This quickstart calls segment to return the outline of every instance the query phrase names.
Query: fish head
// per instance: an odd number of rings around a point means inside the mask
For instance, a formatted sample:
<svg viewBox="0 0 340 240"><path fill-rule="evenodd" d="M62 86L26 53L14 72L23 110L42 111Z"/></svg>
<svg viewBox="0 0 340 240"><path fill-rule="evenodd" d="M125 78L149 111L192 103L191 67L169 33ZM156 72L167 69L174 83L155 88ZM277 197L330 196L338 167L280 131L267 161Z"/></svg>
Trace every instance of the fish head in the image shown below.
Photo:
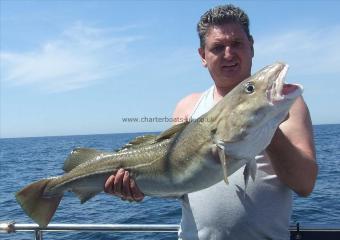
<svg viewBox="0 0 340 240"><path fill-rule="evenodd" d="M258 127L268 122L274 122L278 124L283 121L293 103L302 93L303 87L298 84L287 84L284 82L288 71L288 65L283 63L278 62L262 69L241 83L235 93L237 96L231 98L238 99L239 103L236 103L234 110L238 114L243 117L239 118L244 129L250 129Z"/></svg>
<svg viewBox="0 0 340 240"><path fill-rule="evenodd" d="M287 74L288 64L277 62L262 69L245 80L238 85L221 100L215 110L216 126L216 139L225 143L225 147L227 154L235 155L238 158L253 158L268 146L278 126L286 117L292 104L302 93L302 86L297 84L285 84L284 81Z"/></svg>

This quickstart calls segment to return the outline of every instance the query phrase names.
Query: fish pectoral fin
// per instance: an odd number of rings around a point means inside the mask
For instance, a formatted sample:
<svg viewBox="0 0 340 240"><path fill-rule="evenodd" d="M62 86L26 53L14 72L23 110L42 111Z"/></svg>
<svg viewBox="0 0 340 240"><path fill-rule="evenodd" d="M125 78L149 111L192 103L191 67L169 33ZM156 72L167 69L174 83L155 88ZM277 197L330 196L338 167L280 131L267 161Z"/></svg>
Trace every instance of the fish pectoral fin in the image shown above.
<svg viewBox="0 0 340 240"><path fill-rule="evenodd" d="M162 140L171 138L174 135L182 131L189 123L190 122L185 122L178 124L174 125L168 129L162 132L156 139L157 143L158 142Z"/></svg>
<svg viewBox="0 0 340 240"><path fill-rule="evenodd" d="M225 148L221 141L216 141L216 147L220 161L222 166L224 178L225 183L228 184L229 184L228 177L227 164L228 156L226 156L225 152Z"/></svg>
<svg viewBox="0 0 340 240"><path fill-rule="evenodd" d="M248 185L249 179L250 176L254 182L255 180L257 168L256 161L255 159L251 159L253 160L249 160L245 166L243 174L244 176L245 187L244 192L246 192L246 189Z"/></svg>
<svg viewBox="0 0 340 240"><path fill-rule="evenodd" d="M94 149L86 148L75 148L64 162L63 169L65 172L69 172L76 167L86 162L101 158L108 155L112 155L112 153L105 152L101 152Z"/></svg>
<svg viewBox="0 0 340 240"><path fill-rule="evenodd" d="M88 191L88 189L84 190L86 189L79 188L76 188L72 189L72 193L73 191L80 200L82 205L85 202L92 198L100 192L101 192L101 190L93 191Z"/></svg>

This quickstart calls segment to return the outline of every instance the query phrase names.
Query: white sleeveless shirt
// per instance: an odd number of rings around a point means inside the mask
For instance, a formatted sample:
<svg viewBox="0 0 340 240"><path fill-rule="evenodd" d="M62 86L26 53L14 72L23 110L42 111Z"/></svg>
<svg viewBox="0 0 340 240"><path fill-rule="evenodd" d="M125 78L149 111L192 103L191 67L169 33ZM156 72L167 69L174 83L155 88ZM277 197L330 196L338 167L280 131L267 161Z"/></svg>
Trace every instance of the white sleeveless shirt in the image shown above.
<svg viewBox="0 0 340 240"><path fill-rule="evenodd" d="M228 178L229 186L222 181L208 188L184 196L182 202L182 215L181 226L179 232L179 239L184 240L235 240L280 239L289 240L289 223L292 207L292 191L280 181L274 171L270 161L267 155L257 161L257 174L254 183L250 178L247 188L245 197L244 192L243 167ZM204 92L195 107L191 117L195 119L210 110L214 105L213 95L214 93L214 86Z"/></svg>

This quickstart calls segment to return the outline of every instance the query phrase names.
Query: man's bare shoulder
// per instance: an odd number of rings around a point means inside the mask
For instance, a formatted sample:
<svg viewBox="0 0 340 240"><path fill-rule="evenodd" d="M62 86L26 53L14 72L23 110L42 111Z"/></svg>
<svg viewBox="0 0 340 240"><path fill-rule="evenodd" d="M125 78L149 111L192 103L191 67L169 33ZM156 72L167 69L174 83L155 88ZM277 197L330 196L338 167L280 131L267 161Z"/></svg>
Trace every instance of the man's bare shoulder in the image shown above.
<svg viewBox="0 0 340 240"><path fill-rule="evenodd" d="M173 115L174 118L184 118L188 121L188 117L191 116L193 109L200 98L202 94L203 93L193 93L189 95L180 100L177 104L174 112Z"/></svg>

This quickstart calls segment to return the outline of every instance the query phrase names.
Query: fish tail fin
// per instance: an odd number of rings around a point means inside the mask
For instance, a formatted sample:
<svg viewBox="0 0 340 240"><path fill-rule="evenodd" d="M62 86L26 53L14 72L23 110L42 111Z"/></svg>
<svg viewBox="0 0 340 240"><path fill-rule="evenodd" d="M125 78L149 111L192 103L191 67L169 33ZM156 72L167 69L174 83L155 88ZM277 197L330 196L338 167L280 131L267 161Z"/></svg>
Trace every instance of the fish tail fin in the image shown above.
<svg viewBox="0 0 340 240"><path fill-rule="evenodd" d="M38 223L40 227L46 227L50 221L54 214L63 196L64 195L58 195L49 197L43 196L44 191L47 185L52 179L43 179L28 185L16 193L16 198L18 202L27 215L31 218L37 223Z"/></svg>

